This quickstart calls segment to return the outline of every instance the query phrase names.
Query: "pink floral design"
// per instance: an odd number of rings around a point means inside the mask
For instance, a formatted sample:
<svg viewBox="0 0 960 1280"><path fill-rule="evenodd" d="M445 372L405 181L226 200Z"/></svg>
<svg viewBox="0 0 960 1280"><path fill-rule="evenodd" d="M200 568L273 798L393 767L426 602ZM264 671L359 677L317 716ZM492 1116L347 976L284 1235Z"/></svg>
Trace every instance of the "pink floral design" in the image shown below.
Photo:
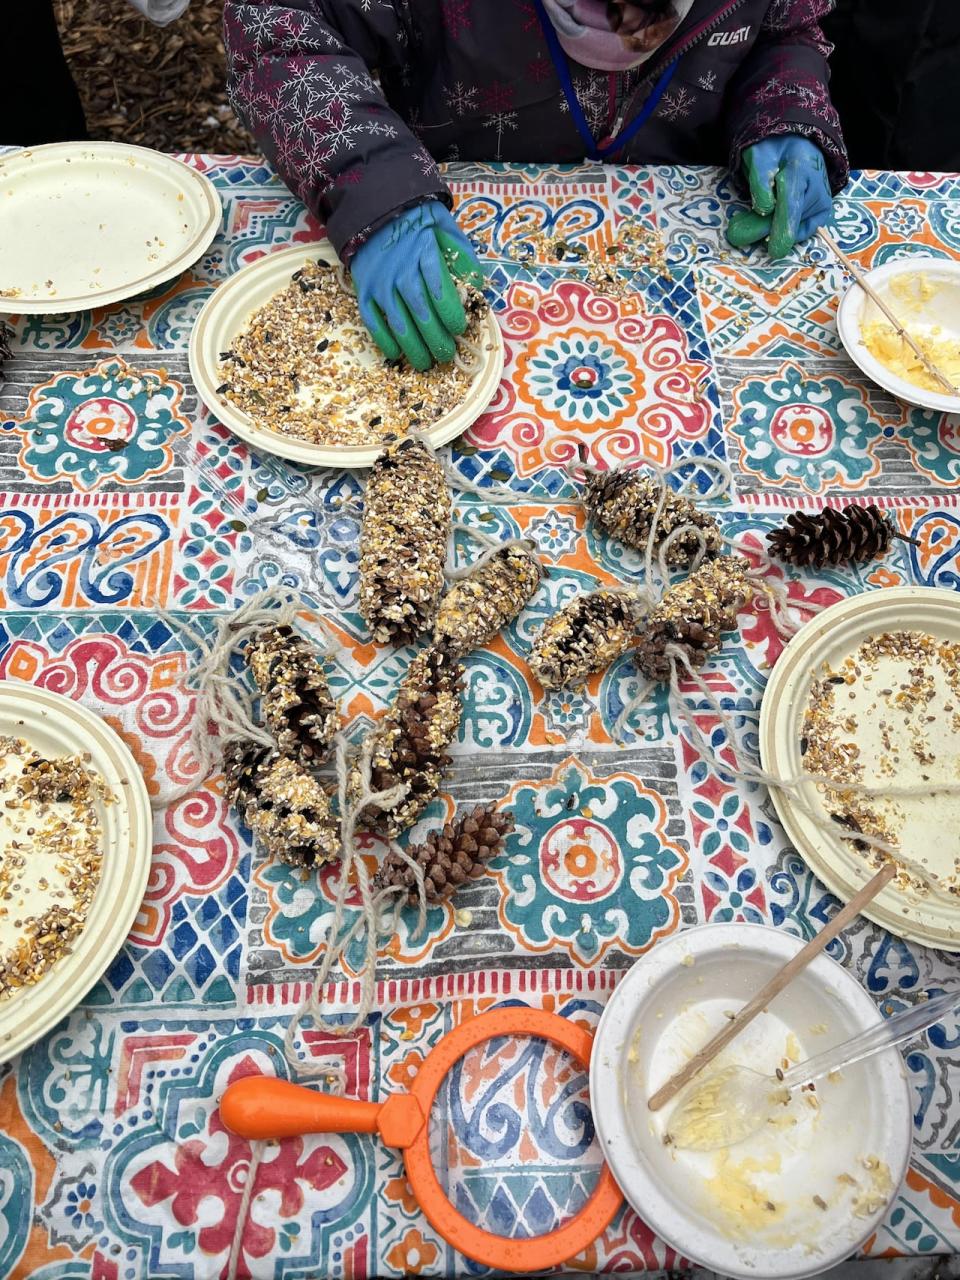
<svg viewBox="0 0 960 1280"><path fill-rule="evenodd" d="M228 1132L215 1109L210 1115L206 1135L179 1143L172 1167L159 1159L139 1170L130 1181L133 1190L147 1208L169 1202L168 1211L183 1228L198 1224L200 1203L209 1197L220 1201L222 1209L213 1223L199 1227L197 1243L202 1252L215 1256L229 1253L251 1156L250 1143ZM281 1217L292 1218L304 1208L304 1185L320 1192L334 1184L348 1172L337 1151L321 1145L304 1157L305 1141L297 1137L279 1144L272 1159L263 1159L255 1174L254 1195L272 1191L278 1194ZM260 1223L249 1214L243 1236L242 1251L255 1259L267 1256L275 1246L277 1231ZM259 1072L256 1063L247 1055L238 1062L230 1074L229 1081ZM214 1162L213 1153L223 1150L222 1158ZM220 1275L226 1274L226 1256Z"/></svg>

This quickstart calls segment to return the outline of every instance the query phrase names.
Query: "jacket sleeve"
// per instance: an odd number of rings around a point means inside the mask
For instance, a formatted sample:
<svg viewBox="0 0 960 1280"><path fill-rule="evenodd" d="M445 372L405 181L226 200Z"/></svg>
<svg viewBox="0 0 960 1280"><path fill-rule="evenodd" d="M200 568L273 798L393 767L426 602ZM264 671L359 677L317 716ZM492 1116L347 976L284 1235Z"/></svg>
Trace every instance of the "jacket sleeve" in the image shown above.
<svg viewBox="0 0 960 1280"><path fill-rule="evenodd" d="M283 180L325 225L331 243L345 262L365 238L402 208L434 198L451 205L450 195L431 156L388 104L368 68L390 66L410 36L401 24L395 3L366 4L361 0L286 0L282 3L262 3L257 0L227 0L224 11L229 93L236 112Z"/></svg>
<svg viewBox="0 0 960 1280"><path fill-rule="evenodd" d="M846 184L849 168L838 115L830 99L828 89L829 73L827 59L831 49L818 23L833 8L833 0L770 0L758 37L729 86L725 120L732 173L740 175L743 150L767 137L789 134L803 135L819 146L824 156L833 189L836 193Z"/></svg>

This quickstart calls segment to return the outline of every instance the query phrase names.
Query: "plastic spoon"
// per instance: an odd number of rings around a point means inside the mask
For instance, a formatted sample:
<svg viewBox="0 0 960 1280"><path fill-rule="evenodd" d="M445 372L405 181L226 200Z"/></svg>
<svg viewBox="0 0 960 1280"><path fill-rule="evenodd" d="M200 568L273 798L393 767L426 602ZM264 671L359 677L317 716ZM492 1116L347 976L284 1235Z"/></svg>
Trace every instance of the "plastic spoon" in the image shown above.
<svg viewBox="0 0 960 1280"><path fill-rule="evenodd" d="M790 1093L807 1084L905 1041L960 1007L960 992L950 992L911 1007L840 1044L793 1067L780 1078L766 1075L744 1066L733 1066L710 1074L702 1083L692 1086L681 1099L667 1126L671 1144L679 1148L706 1151L734 1145L750 1136L765 1125L778 1108L788 1103Z"/></svg>

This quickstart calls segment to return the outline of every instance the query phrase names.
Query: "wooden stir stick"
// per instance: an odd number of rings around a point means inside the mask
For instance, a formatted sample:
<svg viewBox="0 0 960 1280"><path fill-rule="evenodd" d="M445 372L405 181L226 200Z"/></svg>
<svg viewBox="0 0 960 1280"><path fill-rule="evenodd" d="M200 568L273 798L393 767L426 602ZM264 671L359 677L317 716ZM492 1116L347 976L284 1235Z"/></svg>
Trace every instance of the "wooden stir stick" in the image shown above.
<svg viewBox="0 0 960 1280"><path fill-rule="evenodd" d="M951 396L960 396L960 391L930 359L915 340L906 330L889 306L869 283L857 264L847 256L826 230L822 226L817 233L822 242L827 246L838 260L853 277L858 285L884 315L901 338L913 351L927 370Z"/></svg>
<svg viewBox="0 0 960 1280"><path fill-rule="evenodd" d="M823 930L809 941L720 1031L662 1086L647 1100L650 1111L657 1111L669 1101L697 1074L707 1065L795 978L896 875L898 868L896 862L887 862L875 875L836 915Z"/></svg>

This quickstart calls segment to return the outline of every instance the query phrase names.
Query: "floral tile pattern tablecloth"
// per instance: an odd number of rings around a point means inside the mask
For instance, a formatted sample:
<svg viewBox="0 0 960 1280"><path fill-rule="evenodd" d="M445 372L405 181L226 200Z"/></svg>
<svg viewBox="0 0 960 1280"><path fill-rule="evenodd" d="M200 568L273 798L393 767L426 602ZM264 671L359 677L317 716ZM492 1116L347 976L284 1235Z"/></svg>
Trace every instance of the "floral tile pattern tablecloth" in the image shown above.
<svg viewBox="0 0 960 1280"><path fill-rule="evenodd" d="M584 694L538 694L523 659L534 628L572 594L599 582L638 581L639 557L588 530L564 466L583 439L596 462L724 458L735 471L735 499L720 510L726 532L755 548L790 506L870 497L918 541L858 570L789 574L789 594L799 604L904 582L960 589L960 420L905 406L864 381L839 348L834 316L842 275L816 244L779 263L725 252L721 233L734 193L728 178L710 170L452 168L460 221L491 254L491 283L508 353L504 380L491 406L451 453L466 478L514 486L516 504L489 508L466 496L458 513L488 534L532 536L551 572L528 611L468 665L466 707L449 788L419 830L463 805L499 799L518 819L505 855L451 905L432 908L423 935L411 911L381 954L376 1016L349 1040L307 1030L304 1055L339 1054L351 1095L371 1098L405 1085L438 1035L462 1018L505 1000L534 1003L592 1023L625 967L667 933L704 921L763 922L807 937L837 906L786 843L765 792L722 782L680 733L676 711L662 693L616 742L611 729L638 681L629 658L593 680ZM220 615L271 584L295 587L331 621L344 645L334 668L335 689L355 735L388 703L412 652L371 646L355 610L360 476L303 470L243 447L199 405L187 371L187 337L203 300L229 273L273 249L323 232L259 161L189 156L216 183L224 202L224 230L205 257L179 279L143 298L82 315L18 318L0 416L0 675L39 683L97 708L132 747L154 794L189 778L192 702L180 685L193 656L191 628L209 635ZM334 876L306 877L257 855L214 783L159 815L150 887L127 945L78 1010L19 1059L0 1068L0 1275L49 1280L203 1280L225 1274L250 1148L223 1129L214 1101L229 1078L255 1069L286 1073L281 1039L322 952ZM437 1152L458 1205L495 1231L543 1231L578 1203L597 1169L591 1124L575 1103L584 1081L543 1044L516 1042L468 1058L443 1098ZM269 1148L258 1170L239 1272L259 1277L480 1274L432 1233L412 1200L397 1156L364 1137L317 1137ZM917 1144L909 1178L868 1253L950 1253L960 1248L960 1023L910 1051ZM856 178L838 204L838 238L863 266L914 252L960 253L960 178L876 173ZM603 249L625 219L639 220L666 239L669 276L640 271L623 299L598 296L565 262L521 258L525 234L543 228ZM830 948L889 1012L955 977L955 960L902 942L861 920ZM781 647L766 608L748 611L707 678L752 745L765 678ZM627 1210L570 1270L640 1272L682 1262ZM354 949L332 994L350 1009L362 955Z"/></svg>

